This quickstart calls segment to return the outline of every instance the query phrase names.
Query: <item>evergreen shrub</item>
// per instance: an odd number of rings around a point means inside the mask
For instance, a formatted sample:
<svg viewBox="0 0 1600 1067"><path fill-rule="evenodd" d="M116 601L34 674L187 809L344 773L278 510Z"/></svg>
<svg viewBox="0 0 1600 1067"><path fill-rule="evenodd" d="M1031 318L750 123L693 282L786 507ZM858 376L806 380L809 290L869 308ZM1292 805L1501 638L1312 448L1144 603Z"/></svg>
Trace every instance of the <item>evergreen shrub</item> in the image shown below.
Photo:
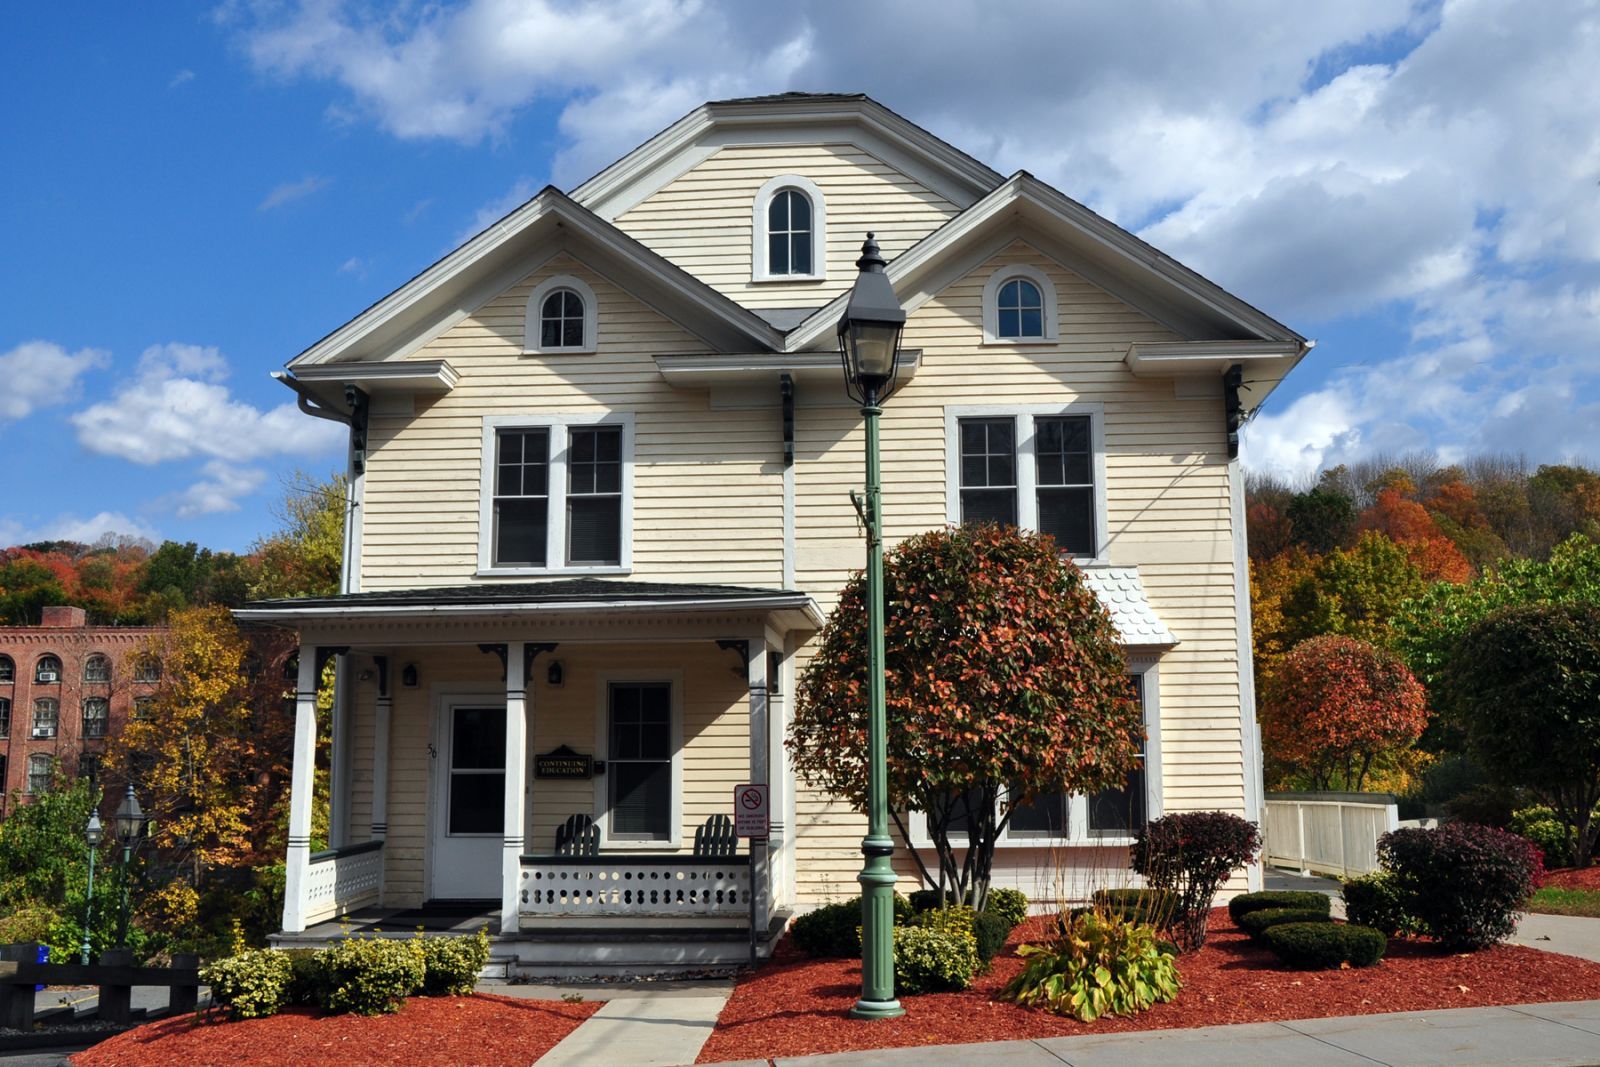
<svg viewBox="0 0 1600 1067"><path fill-rule="evenodd" d="M895 975L897 993L907 995L962 990L970 985L979 964L975 941L972 937L921 926L896 927L894 935Z"/></svg>
<svg viewBox="0 0 1600 1067"><path fill-rule="evenodd" d="M1317 969L1339 968L1347 963L1354 967L1374 966L1380 961L1387 946L1387 940L1380 931L1365 926L1319 921L1314 922L1285 923L1267 928L1261 936L1265 944L1282 961L1290 966Z"/></svg>
<svg viewBox="0 0 1600 1067"><path fill-rule="evenodd" d="M1325 894L1309 891L1262 891L1237 895L1228 904L1230 917L1238 924L1243 916L1252 911L1290 908L1304 910L1320 910L1324 918L1328 916L1331 900Z"/></svg>
<svg viewBox="0 0 1600 1067"><path fill-rule="evenodd" d="M265 1017L275 1014L289 1003L292 979L292 963L284 953L268 949L253 949L206 965L201 972L201 980L210 987L213 1002L225 1008L231 1018L237 1020Z"/></svg>
<svg viewBox="0 0 1600 1067"><path fill-rule="evenodd" d="M1331 922L1326 907L1319 909L1284 908L1268 908L1247 912L1239 918L1238 926L1253 938L1260 939L1266 930L1274 926L1289 923Z"/></svg>

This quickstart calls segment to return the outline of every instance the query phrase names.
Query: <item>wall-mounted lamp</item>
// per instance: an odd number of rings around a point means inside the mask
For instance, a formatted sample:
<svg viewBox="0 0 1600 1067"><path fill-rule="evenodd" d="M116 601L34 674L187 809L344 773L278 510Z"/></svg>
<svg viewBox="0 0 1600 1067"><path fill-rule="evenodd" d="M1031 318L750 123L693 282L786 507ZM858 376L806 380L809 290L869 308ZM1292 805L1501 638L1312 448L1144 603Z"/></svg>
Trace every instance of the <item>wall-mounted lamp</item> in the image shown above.
<svg viewBox="0 0 1600 1067"><path fill-rule="evenodd" d="M554 687L559 687L563 685L564 679L564 668L560 661L552 661L547 668L547 681L549 686Z"/></svg>
<svg viewBox="0 0 1600 1067"><path fill-rule="evenodd" d="M418 672L415 664L408 663L403 668L401 674L401 683L404 688L416 688L418 685Z"/></svg>

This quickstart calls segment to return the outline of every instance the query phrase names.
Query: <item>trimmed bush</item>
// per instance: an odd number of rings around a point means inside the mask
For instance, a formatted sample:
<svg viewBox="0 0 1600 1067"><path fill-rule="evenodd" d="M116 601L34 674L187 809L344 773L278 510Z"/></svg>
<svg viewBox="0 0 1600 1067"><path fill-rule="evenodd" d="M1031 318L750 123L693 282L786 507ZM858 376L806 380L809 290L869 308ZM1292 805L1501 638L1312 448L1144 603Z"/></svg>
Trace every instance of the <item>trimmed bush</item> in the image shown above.
<svg viewBox="0 0 1600 1067"><path fill-rule="evenodd" d="M297 948L279 951L290 961L291 975L288 997L289 1002L295 1004L315 1004L319 1002L324 975L320 951L308 948Z"/></svg>
<svg viewBox="0 0 1600 1067"><path fill-rule="evenodd" d="M1164 929L1171 925L1177 909L1177 897L1169 891L1151 889L1122 888L1096 890L1092 895L1092 909L1110 916L1131 922L1148 924L1158 929Z"/></svg>
<svg viewBox="0 0 1600 1067"><path fill-rule="evenodd" d="M1359 925L1324 922L1285 923L1267 928L1261 936L1265 944L1279 959L1290 966L1319 969L1339 968L1347 963L1355 967L1373 966L1381 960L1388 942L1380 931Z"/></svg>
<svg viewBox="0 0 1600 1067"><path fill-rule="evenodd" d="M1104 1014L1133 1015L1157 1002L1173 1001L1181 985L1173 954L1163 950L1151 927L1087 912L1061 922L1062 936L1047 946L1023 945L1018 951L1026 960L1022 971L1006 987L1002 995L1023 1005L1040 1007L1090 1023Z"/></svg>
<svg viewBox="0 0 1600 1067"><path fill-rule="evenodd" d="M426 972L423 955L416 942L372 937L345 939L321 953L323 977L319 1005L328 1011L372 1015L397 1012L406 998L422 988Z"/></svg>
<svg viewBox="0 0 1600 1067"><path fill-rule="evenodd" d="M1344 881L1341 891L1345 904L1346 919L1351 923L1377 929L1388 937L1408 936L1419 931L1421 925L1406 909L1406 897L1392 874L1386 871Z"/></svg>
<svg viewBox="0 0 1600 1067"><path fill-rule="evenodd" d="M1241 917L1252 911L1278 909L1320 910L1323 917L1328 917L1331 900L1324 894L1308 891L1262 891L1238 895L1230 901L1228 907L1230 916L1235 923L1240 923Z"/></svg>
<svg viewBox="0 0 1600 1067"><path fill-rule="evenodd" d="M857 896L844 901L823 905L795 919L790 929L796 947L812 958L857 958L861 956L860 928L862 923L861 912L861 898ZM912 921L915 915L911 903L905 896L894 894L895 925L899 927Z"/></svg>
<svg viewBox="0 0 1600 1067"><path fill-rule="evenodd" d="M1014 925L1008 922L1006 917L989 908L975 917L974 932L977 952L980 963L986 966L1001 952Z"/></svg>
<svg viewBox="0 0 1600 1067"><path fill-rule="evenodd" d="M1458 950L1474 950L1502 941L1515 930L1518 913L1526 907L1542 869L1539 850L1520 835L1469 823L1448 823L1436 829L1403 828L1381 836L1378 846L1379 861L1392 874L1407 913L1416 917L1424 930L1447 947Z"/></svg>
<svg viewBox="0 0 1600 1067"><path fill-rule="evenodd" d="M236 1020L266 1017L277 1013L289 1002L292 979L292 963L285 954L269 949L255 949L213 962L202 969L201 980L211 988L213 1001L226 1009L230 1017Z"/></svg>
<svg viewBox="0 0 1600 1067"><path fill-rule="evenodd" d="M1029 901L1026 895L1020 890L1010 888L990 889L986 899L984 913L999 916L1013 928L1025 920L1028 914Z"/></svg>
<svg viewBox="0 0 1600 1067"><path fill-rule="evenodd" d="M489 940L485 929L480 929L474 936L418 938L416 942L422 955L425 972L421 993L430 996L465 996L473 991L479 975L487 964L489 957Z"/></svg>
<svg viewBox="0 0 1600 1067"><path fill-rule="evenodd" d="M1319 909L1286 908L1269 908L1246 912L1238 921L1239 927L1253 938L1260 939L1265 931L1273 926L1289 923L1331 922L1326 907Z"/></svg>
<svg viewBox="0 0 1600 1067"><path fill-rule="evenodd" d="M1197 950L1205 942L1209 910L1218 889L1231 872L1255 859L1262 841L1256 824L1225 812L1183 812L1164 816L1138 828L1130 855L1132 869L1143 876L1150 888L1170 892L1177 898L1171 931L1175 942L1185 951Z"/></svg>
<svg viewBox="0 0 1600 1067"><path fill-rule="evenodd" d="M904 995L961 990L968 987L978 967L975 939L924 927L896 927L894 934L895 976L897 993Z"/></svg>

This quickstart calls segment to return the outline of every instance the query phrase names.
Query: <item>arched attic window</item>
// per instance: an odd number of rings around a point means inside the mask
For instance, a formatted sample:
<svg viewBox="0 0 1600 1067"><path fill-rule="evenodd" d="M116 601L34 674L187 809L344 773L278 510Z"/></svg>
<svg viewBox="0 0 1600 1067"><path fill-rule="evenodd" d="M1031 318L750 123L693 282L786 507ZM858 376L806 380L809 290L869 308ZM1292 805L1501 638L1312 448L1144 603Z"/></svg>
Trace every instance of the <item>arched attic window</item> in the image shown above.
<svg viewBox="0 0 1600 1067"><path fill-rule="evenodd" d="M85 660L83 672L83 681L91 683L109 683L112 679L112 670L110 661L106 656L99 654L93 654Z"/></svg>
<svg viewBox="0 0 1600 1067"><path fill-rule="evenodd" d="M14 661L8 656L0 655L0 684L10 684L14 683L15 677L15 668Z"/></svg>
<svg viewBox="0 0 1600 1067"><path fill-rule="evenodd" d="M770 179L758 192L752 205L752 279L761 282L806 281L824 280L826 275L826 205L821 191L814 182L800 175L786 174Z"/></svg>
<svg viewBox="0 0 1600 1067"><path fill-rule="evenodd" d="M1052 283L1044 272L1025 264L1011 264L1000 267L989 276L983 295L983 326L985 343L1016 344L1051 343L1059 340L1057 297Z"/></svg>
<svg viewBox="0 0 1600 1067"><path fill-rule="evenodd" d="M36 684L56 684L61 681L62 673L62 661L56 656L47 654L39 658L36 663L34 679Z"/></svg>
<svg viewBox="0 0 1600 1067"><path fill-rule="evenodd" d="M538 285L529 297L525 314L525 354L594 352L596 347L597 307L593 290L579 278L569 275L556 275Z"/></svg>

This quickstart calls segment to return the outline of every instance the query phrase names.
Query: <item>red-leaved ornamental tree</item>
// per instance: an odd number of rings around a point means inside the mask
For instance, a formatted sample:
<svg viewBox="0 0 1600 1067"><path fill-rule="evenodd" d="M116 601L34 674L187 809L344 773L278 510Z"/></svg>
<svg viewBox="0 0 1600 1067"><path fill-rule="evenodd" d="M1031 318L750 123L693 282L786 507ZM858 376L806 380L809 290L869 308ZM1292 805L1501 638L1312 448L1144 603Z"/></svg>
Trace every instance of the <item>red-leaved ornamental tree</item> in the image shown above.
<svg viewBox="0 0 1600 1067"><path fill-rule="evenodd" d="M938 872L921 869L928 884L983 907L995 843L1016 806L1055 792L1090 792L1122 785L1135 767L1144 731L1115 627L1078 572L1049 537L991 524L933 531L908 538L885 556L888 789L892 812L904 837L906 808L924 813L938 857ZM845 586L799 687L788 746L803 777L866 810L867 641L864 578L859 573ZM949 831L958 823L966 835L959 857Z"/></svg>
<svg viewBox="0 0 1600 1067"><path fill-rule="evenodd" d="M1428 721L1425 689L1397 657L1369 643L1344 636L1324 635L1301 641L1282 660L1267 689L1260 716L1265 750L1270 759L1310 778L1315 789L1329 789L1337 778L1344 787L1360 791L1375 761L1416 743Z"/></svg>

